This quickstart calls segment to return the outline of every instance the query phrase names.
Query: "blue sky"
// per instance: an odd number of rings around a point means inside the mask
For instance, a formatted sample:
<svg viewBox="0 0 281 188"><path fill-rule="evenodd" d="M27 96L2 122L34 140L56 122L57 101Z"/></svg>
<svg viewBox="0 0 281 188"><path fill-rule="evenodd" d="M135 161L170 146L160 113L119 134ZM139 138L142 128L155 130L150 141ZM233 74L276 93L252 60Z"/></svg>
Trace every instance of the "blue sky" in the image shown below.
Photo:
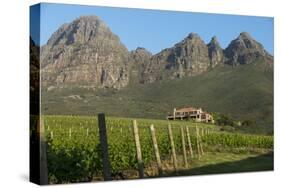
<svg viewBox="0 0 281 188"><path fill-rule="evenodd" d="M243 31L249 32L258 42L262 43L265 48L269 53L273 54L273 18L268 17L238 16L218 14L191 13L185 12L152 10L138 9L116 8L105 7L56 4L41 4L41 31L40 45L44 45L55 31L64 23L68 23L81 16L90 15L95 15L100 17L110 28L114 33L118 35L123 44L130 50L140 47L144 47L153 53L157 53L164 49L172 46L186 37L191 32L198 33L207 44L210 40L213 35L216 35L222 47L224 48ZM32 13L31 22L38 23L38 13ZM39 37L35 36L34 39L37 44L39 43ZM34 28L31 28L31 35L34 35L35 31Z"/></svg>

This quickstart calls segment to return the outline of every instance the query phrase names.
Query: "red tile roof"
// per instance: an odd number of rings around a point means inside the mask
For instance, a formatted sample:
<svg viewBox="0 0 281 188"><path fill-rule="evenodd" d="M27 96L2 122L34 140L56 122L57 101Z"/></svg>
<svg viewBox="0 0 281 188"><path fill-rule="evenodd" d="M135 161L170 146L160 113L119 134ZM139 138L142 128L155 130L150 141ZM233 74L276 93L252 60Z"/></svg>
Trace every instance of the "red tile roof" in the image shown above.
<svg viewBox="0 0 281 188"><path fill-rule="evenodd" d="M199 109L192 107L183 107L185 108L176 109L176 112L187 112L199 110Z"/></svg>

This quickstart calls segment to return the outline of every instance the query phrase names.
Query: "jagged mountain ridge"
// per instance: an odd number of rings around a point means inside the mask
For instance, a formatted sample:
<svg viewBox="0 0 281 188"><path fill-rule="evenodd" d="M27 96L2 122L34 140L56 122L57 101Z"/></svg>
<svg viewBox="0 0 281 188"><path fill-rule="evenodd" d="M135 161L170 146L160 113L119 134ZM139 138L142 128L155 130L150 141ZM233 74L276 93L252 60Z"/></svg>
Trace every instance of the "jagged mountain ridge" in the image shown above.
<svg viewBox="0 0 281 188"><path fill-rule="evenodd" d="M242 32L237 38L232 41L226 49L222 49L216 37L213 37L209 43L205 44L198 34L194 33L190 33L186 38L172 47L161 51L157 54L153 55L142 47L129 52L116 35L112 33L106 24L96 16L83 16L70 23L62 25L51 37L47 43L41 49L42 84L44 88L52 89L58 87L64 87L71 86L93 88L111 88L120 89L126 87L133 79L132 83L150 83L161 80L167 80L180 79L184 77L199 75L219 65L230 65L234 66L247 64L262 61L268 63L271 67L273 64L273 57L266 52L262 45L254 40L248 33Z"/></svg>
<svg viewBox="0 0 281 188"><path fill-rule="evenodd" d="M215 35L208 44L205 44L198 34L194 33L190 33L187 38L176 44L173 47L165 49L159 53L151 57L150 63L144 72L144 83L151 83L155 81L161 80L181 78L187 76L196 76L220 65L230 65L235 66L253 63L264 62L271 68L273 65L273 57L265 50L261 44L256 41L246 32L242 32L237 38L232 41L226 49L222 49Z"/></svg>

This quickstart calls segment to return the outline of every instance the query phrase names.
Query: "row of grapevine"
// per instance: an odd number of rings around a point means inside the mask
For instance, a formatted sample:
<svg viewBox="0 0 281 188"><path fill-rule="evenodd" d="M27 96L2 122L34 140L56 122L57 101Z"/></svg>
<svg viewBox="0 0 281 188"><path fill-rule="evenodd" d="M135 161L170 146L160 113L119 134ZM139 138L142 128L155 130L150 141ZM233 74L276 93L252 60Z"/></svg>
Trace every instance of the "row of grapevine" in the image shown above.
<svg viewBox="0 0 281 188"><path fill-rule="evenodd" d="M49 182L60 183L90 181L102 177L102 166L101 147L99 143L99 137L98 126L96 117L64 116L46 116L44 119L48 146L47 154L49 177ZM133 131L132 119L118 118L107 118L106 122L109 150L109 158L112 172L112 176L119 174L126 170L136 171L138 167L137 155ZM199 129L198 133L201 139L204 152L208 152L209 148L217 145L225 147L245 147L266 148L270 149L274 146L272 137L226 133L220 133L217 129L207 125L203 128L204 125L198 125ZM153 123L156 131L156 138L158 145L161 160L171 160L172 151L168 133L168 121L151 121L138 119L138 129L143 163L145 168L156 162L152 141L151 134L149 126ZM171 122L171 127L173 134L173 138L176 155L182 158L184 153L180 127L184 125L189 127L190 137L190 144L193 149L194 154L198 157L197 144L197 134L195 124L184 122ZM187 160L192 160L192 154L190 151L188 140L185 139L186 144ZM180 164L182 168L185 164Z"/></svg>

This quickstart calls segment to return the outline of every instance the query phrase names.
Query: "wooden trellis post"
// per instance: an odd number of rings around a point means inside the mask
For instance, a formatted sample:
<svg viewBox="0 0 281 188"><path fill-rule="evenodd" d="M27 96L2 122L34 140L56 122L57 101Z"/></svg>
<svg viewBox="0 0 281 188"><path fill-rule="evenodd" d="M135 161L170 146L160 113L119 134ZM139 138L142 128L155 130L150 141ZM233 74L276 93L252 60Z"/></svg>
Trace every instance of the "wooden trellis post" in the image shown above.
<svg viewBox="0 0 281 188"><path fill-rule="evenodd" d="M175 147L173 138L172 129L170 124L168 124L168 132L171 146L172 154L174 168L177 172L178 167L177 169L177 161Z"/></svg>
<svg viewBox="0 0 281 188"><path fill-rule="evenodd" d="M70 127L69 132L69 138L71 138L72 134L72 129Z"/></svg>
<svg viewBox="0 0 281 188"><path fill-rule="evenodd" d="M202 158L201 157L200 145L199 140L199 131L197 125L196 126L196 139L197 149L198 159Z"/></svg>
<svg viewBox="0 0 281 188"><path fill-rule="evenodd" d="M139 177L142 178L144 177L144 165L142 160L141 147L139 138L139 134L138 130L137 121L135 120L133 120L133 129L135 141L137 154L138 165L139 171Z"/></svg>
<svg viewBox="0 0 281 188"><path fill-rule="evenodd" d="M202 143L202 139L199 133L199 138L200 150L203 157L204 153Z"/></svg>
<svg viewBox="0 0 281 188"><path fill-rule="evenodd" d="M158 147L157 142L155 131L153 123L150 127L152 139L154 150L155 155L157 163L158 168L158 172L161 177L162 175L162 166L160 156Z"/></svg>
<svg viewBox="0 0 281 188"><path fill-rule="evenodd" d="M183 152L183 157L185 168L188 168L188 164L187 160L186 149L185 141L184 130L182 126L180 127L181 133L182 146Z"/></svg>
<svg viewBox="0 0 281 188"><path fill-rule="evenodd" d="M87 128L86 133L87 138L89 134L89 128Z"/></svg>
<svg viewBox="0 0 281 188"><path fill-rule="evenodd" d="M193 152L192 145L190 137L189 129L187 125L186 127L186 133L188 142L189 150L191 157L192 159L194 157Z"/></svg>
<svg viewBox="0 0 281 188"><path fill-rule="evenodd" d="M101 114L98 114L98 118L99 134L100 141L102 152L103 171L103 176L105 181L111 180L110 164L109 160L108 149L107 136L106 129L105 116L102 112Z"/></svg>

